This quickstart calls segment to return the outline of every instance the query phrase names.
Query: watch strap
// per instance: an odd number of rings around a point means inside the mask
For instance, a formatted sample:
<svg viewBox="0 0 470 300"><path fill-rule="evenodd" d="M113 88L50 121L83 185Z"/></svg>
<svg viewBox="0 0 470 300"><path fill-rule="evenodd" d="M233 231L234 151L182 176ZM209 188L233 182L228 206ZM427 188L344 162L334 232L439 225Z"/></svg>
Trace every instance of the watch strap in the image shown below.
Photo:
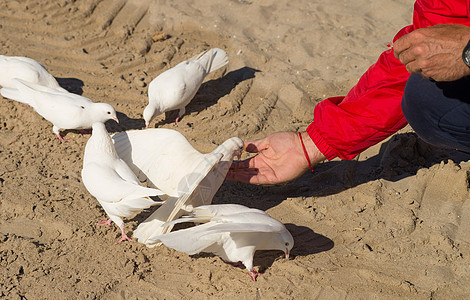
<svg viewBox="0 0 470 300"><path fill-rule="evenodd" d="M469 41L464 49L462 53L462 57L465 64L470 68L470 39Z"/></svg>

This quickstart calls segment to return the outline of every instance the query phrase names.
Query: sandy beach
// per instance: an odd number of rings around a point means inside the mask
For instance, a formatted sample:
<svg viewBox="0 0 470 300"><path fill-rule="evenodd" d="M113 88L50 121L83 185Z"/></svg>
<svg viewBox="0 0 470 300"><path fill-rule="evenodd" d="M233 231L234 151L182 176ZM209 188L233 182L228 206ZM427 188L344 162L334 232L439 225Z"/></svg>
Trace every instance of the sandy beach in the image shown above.
<svg viewBox="0 0 470 300"><path fill-rule="evenodd" d="M232 267L211 254L188 255L162 246L149 249L138 241L114 243L120 236L119 228L95 225L107 216L96 199L85 189L80 176L84 148L89 136L70 129L61 134L70 141L60 142L52 132L52 125L26 105L0 97L0 298L5 299L465 299L470 293L470 228L469 157L460 153L433 147L424 142L408 127L350 161L334 160L323 163L293 182L277 186L258 186L226 181L214 197L213 203L236 203L263 210L286 225L296 241L290 259L286 260L281 251L258 251L253 264L262 274L255 283L241 267ZM147 91L149 82L162 72L206 49L217 47L228 52L229 64L208 76L178 124L166 122L162 114L150 126L179 130L200 152L210 152L229 137L237 136L244 140L260 138L272 132L305 130L312 120L314 106L324 98L346 94L364 72L388 46L397 32L412 21L413 0L306 1L236 0L165 1L161 0L13 0L0 2L0 54L30 57L42 63L64 88L98 102L110 103L117 110L120 124L110 121L105 124L111 133L146 127L141 114L148 101ZM129 233L150 214L150 210L124 222Z"/></svg>

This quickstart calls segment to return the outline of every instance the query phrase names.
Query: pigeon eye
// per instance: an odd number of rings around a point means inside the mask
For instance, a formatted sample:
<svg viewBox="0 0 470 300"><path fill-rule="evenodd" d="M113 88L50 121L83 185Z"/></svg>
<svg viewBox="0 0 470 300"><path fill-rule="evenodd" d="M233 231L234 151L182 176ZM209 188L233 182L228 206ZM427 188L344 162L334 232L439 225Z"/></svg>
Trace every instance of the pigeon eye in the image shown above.
<svg viewBox="0 0 470 300"><path fill-rule="evenodd" d="M85 107L83 106L80 107L83 109L85 109Z"/></svg>
<svg viewBox="0 0 470 300"><path fill-rule="evenodd" d="M285 246L289 246L289 243L287 242L286 241Z"/></svg>
<svg viewBox="0 0 470 300"><path fill-rule="evenodd" d="M108 111L107 114L111 114L112 113Z"/></svg>

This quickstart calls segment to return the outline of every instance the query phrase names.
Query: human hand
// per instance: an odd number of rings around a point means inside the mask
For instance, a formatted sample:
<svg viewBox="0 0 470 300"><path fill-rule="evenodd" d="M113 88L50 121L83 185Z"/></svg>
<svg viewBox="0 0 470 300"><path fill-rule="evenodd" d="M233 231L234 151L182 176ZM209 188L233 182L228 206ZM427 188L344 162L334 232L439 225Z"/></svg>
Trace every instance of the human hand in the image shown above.
<svg viewBox="0 0 470 300"><path fill-rule="evenodd" d="M302 175L309 167L297 132L278 132L269 135L262 139L253 141L245 142L245 148L247 152L258 154L243 161L234 161L225 179L254 184L273 184L284 183L295 179ZM326 158L317 148L307 133L303 131L302 136L312 166L315 165Z"/></svg>
<svg viewBox="0 0 470 300"><path fill-rule="evenodd" d="M410 73L420 73L423 77L432 79L436 81L454 81L466 76L470 75L470 68L463 62L462 55L463 50L470 39L470 27L459 25L443 24L425 28L418 29L406 35L395 41L393 47L395 57L399 59Z"/></svg>

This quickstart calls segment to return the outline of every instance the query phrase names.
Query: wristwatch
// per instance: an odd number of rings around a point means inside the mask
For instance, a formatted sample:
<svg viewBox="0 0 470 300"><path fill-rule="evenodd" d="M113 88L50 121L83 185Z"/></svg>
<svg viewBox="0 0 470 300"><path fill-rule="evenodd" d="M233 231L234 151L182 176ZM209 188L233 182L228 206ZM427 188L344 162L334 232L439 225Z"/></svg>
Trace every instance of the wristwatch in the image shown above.
<svg viewBox="0 0 470 300"><path fill-rule="evenodd" d="M463 60L468 67L470 68L470 41L469 41L463 51L462 56Z"/></svg>

